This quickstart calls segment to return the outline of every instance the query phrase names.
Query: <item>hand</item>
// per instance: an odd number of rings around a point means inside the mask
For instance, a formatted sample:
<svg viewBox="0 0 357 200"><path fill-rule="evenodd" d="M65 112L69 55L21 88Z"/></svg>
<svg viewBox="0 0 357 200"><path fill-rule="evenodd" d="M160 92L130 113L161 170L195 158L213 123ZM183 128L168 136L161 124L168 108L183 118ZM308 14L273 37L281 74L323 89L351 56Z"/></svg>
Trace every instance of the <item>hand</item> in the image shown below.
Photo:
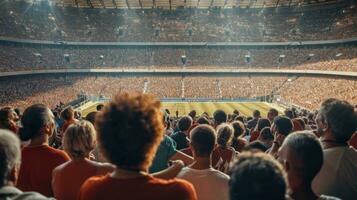
<svg viewBox="0 0 357 200"><path fill-rule="evenodd" d="M171 161L169 162L170 166L183 168L185 165L183 161L181 160L173 160L175 161Z"/></svg>

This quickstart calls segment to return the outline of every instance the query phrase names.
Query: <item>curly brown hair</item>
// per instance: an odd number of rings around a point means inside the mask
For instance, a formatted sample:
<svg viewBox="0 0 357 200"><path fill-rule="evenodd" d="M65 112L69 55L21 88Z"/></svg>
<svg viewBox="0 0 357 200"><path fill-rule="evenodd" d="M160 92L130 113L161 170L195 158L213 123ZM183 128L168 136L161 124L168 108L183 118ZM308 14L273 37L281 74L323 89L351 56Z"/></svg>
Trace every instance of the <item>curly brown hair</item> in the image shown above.
<svg viewBox="0 0 357 200"><path fill-rule="evenodd" d="M161 103L151 95L134 92L125 92L115 96L110 103L106 105L101 113L99 113L96 124L98 132L98 141L101 149L106 158L113 164L124 169L139 170L147 170L151 164L157 149L163 137L164 126L162 120L163 116L161 110Z"/></svg>

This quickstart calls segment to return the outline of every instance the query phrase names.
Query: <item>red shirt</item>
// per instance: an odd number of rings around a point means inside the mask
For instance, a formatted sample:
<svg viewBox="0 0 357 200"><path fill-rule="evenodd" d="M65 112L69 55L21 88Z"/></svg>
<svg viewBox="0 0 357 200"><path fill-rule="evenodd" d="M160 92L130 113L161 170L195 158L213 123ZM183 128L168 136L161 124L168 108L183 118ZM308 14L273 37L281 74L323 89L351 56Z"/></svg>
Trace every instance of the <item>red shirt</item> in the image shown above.
<svg viewBox="0 0 357 200"><path fill-rule="evenodd" d="M226 148L218 147L216 148L215 148L212 154L212 166L216 169L224 173L228 173L231 162L233 162L235 155L236 157L237 152L231 147Z"/></svg>
<svg viewBox="0 0 357 200"><path fill-rule="evenodd" d="M117 179L110 177L110 175L100 177L93 177L87 180L82 186L79 196L78 200L197 200L197 197L194 188L192 184L186 181L178 179L166 180L160 179L150 176L146 176L137 178L129 179Z"/></svg>
<svg viewBox="0 0 357 200"><path fill-rule="evenodd" d="M109 164L104 164L88 160L71 160L59 166L53 170L52 183L52 188L54 193L54 197L58 200L76 200L78 196L80 188L85 181L89 178L93 176L104 175L114 170L114 167Z"/></svg>
<svg viewBox="0 0 357 200"><path fill-rule="evenodd" d="M52 172L54 168L69 160L70 160L67 154L63 151L55 149L47 145L40 145L42 146L29 147L25 147L22 151L22 160L19 175L17 186L20 190L25 191L33 191L38 192L46 196L50 197L54 196L51 188Z"/></svg>
<svg viewBox="0 0 357 200"><path fill-rule="evenodd" d="M350 140L349 141L349 145L355 147L353 148L357 149L357 132L355 132L352 136Z"/></svg>
<svg viewBox="0 0 357 200"><path fill-rule="evenodd" d="M234 139L232 142L232 145L231 145L236 151L241 152L242 152L243 148L248 144L247 140L246 140L242 138L236 138L238 139Z"/></svg>
<svg viewBox="0 0 357 200"><path fill-rule="evenodd" d="M258 136L259 138L260 132L258 131L252 131L251 134L249 141L249 142L253 142L253 141L257 140Z"/></svg>

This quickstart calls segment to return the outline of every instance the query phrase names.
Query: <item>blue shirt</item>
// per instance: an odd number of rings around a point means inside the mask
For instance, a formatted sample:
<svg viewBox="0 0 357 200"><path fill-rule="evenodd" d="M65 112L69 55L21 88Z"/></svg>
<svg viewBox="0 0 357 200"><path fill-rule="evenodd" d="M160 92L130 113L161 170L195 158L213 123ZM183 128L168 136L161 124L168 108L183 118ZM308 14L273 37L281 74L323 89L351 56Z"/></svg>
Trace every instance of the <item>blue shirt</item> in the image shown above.
<svg viewBox="0 0 357 200"><path fill-rule="evenodd" d="M168 167L168 163L171 158L175 153L176 155L176 144L174 140L169 137L165 135L164 138L160 144L157 151L152 164L149 170L151 174L165 169Z"/></svg>

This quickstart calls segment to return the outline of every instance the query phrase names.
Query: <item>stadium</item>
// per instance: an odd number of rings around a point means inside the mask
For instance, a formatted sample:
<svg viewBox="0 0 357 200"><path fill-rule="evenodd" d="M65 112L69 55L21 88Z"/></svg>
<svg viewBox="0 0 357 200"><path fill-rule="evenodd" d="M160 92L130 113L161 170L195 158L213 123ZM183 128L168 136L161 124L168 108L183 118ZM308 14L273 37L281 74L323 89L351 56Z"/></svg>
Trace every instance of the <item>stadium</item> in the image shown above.
<svg viewBox="0 0 357 200"><path fill-rule="evenodd" d="M9 140L3 129L14 132L21 141L22 161L19 176L13 186L38 198L53 197L60 200L83 199L176 199L188 200L283 199L287 196L291 199L357 199L357 186L354 180L357 176L357 132L357 1L351 0L0 0L0 140ZM86 179L112 172L111 177L131 176L137 171L148 176L169 181L176 177L187 181L180 186L191 189L180 192L176 187L164 190L142 186L143 193L130 196L126 194L140 188L125 186L121 195L112 185L123 186L128 182L108 184L108 190L95 188L94 178L91 186ZM260 180L263 185L256 191L237 189L246 176L235 178L245 168L239 164L245 159L251 159L251 167L258 161L275 168L269 179L282 178L283 197L276 196L279 188L272 182L264 182L264 172L258 170L247 178ZM208 169L219 171L220 175L207 175L207 179L197 179L199 167L210 162ZM162 116L165 134L159 140L153 138L160 128L155 119ZM214 131L215 147L207 154L199 152L209 149L209 133ZM43 145L49 146L48 154L28 150ZM171 156L164 158L164 144L172 144ZM5 143L0 142L0 156L10 151ZM333 156L325 153L338 147L346 150ZM1 167L11 164L1 161L0 179L9 177ZM326 168L326 161L336 160L338 167ZM43 169L35 163L43 163L46 157L50 166ZM63 161L74 164L70 175ZM312 151L317 141L321 154ZM205 139L198 139L200 132L207 134ZM320 165L306 160L318 160L322 156ZM229 180L229 187L217 184ZM290 155L283 159L285 146ZM282 159L293 164L292 168L286 166ZM152 98L157 99L161 104L157 107ZM77 159L89 163L76 164ZM218 188L217 193L205 192ZM46 108L51 111L46 118ZM41 170L49 173L39 175ZM49 123L53 117L53 128ZM262 173L260 178L253 174ZM290 125L290 131L283 132ZM55 150L60 158L55 158ZM298 136L297 131L305 132ZM241 134L235 132L242 128Z"/></svg>

